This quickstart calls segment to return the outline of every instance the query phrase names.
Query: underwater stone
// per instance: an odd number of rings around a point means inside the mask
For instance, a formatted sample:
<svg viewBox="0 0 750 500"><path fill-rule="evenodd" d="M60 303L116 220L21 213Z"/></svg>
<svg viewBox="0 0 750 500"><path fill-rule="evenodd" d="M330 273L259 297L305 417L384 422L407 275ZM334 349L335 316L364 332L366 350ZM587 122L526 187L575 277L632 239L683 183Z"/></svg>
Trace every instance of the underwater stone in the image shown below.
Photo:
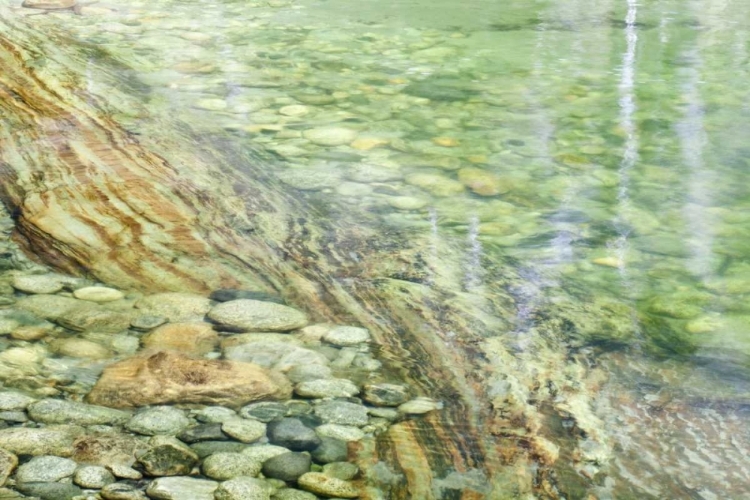
<svg viewBox="0 0 750 500"><path fill-rule="evenodd" d="M76 462L72 460L55 456L39 456L33 458L28 462L20 466L17 471L15 477L17 482L23 483L42 482L54 482L73 475L77 467Z"/></svg>
<svg viewBox="0 0 750 500"><path fill-rule="evenodd" d="M114 476L106 468L99 466L83 466L76 470L73 480L75 484L84 488L100 489L107 485L115 482Z"/></svg>
<svg viewBox="0 0 750 500"><path fill-rule="evenodd" d="M334 146L347 144L353 141L358 135L356 131L349 129L338 127L324 127L307 130L303 134L304 137L315 144L325 146Z"/></svg>
<svg viewBox="0 0 750 500"><path fill-rule="evenodd" d="M163 351L146 356L137 356L108 366L87 397L89 403L111 407L127 407L169 403L194 403L237 406L264 399L287 399L291 393L291 386L283 376L265 370L254 364L223 360L192 359L178 353Z"/></svg>
<svg viewBox="0 0 750 500"><path fill-rule="evenodd" d="M126 425L127 429L133 432L144 435L176 435L190 425L191 421L187 418L182 410L169 406L159 406L144 410L134 415Z"/></svg>
<svg viewBox="0 0 750 500"><path fill-rule="evenodd" d="M314 430L308 427L300 420L296 418L285 418L268 424L268 435L269 439L272 444L284 447L294 451L307 451L315 449L321 442Z"/></svg>
<svg viewBox="0 0 750 500"><path fill-rule="evenodd" d="M131 414L127 412L104 407L57 399L44 399L30 405L27 410L30 418L35 421L50 424L100 425L105 424L121 424L131 418Z"/></svg>
<svg viewBox="0 0 750 500"><path fill-rule="evenodd" d="M147 495L151 498L161 500L214 500L214 493L218 486L218 482L202 479L198 479L190 477L178 476L172 477L159 478L151 482L146 490Z"/></svg>
<svg viewBox="0 0 750 500"><path fill-rule="evenodd" d="M310 471L311 463L311 458L307 453L289 452L272 457L264 462L262 470L264 476L285 481L295 481L303 474Z"/></svg>
<svg viewBox="0 0 750 500"><path fill-rule="evenodd" d="M298 384L295 388L295 393L303 397L315 398L338 397L351 397L359 394L359 389L352 381L345 379L332 379L321 379L305 381Z"/></svg>
<svg viewBox="0 0 750 500"><path fill-rule="evenodd" d="M240 299L222 303L212 308L208 314L208 317L222 326L237 331L251 332L257 331L282 332L304 327L308 322L307 317L303 312L280 304L247 299Z"/></svg>
<svg viewBox="0 0 750 500"><path fill-rule="evenodd" d="M223 432L239 441L246 443L251 443L260 439L266 435L266 425L263 423L256 420L237 418L224 421L221 426Z"/></svg>
<svg viewBox="0 0 750 500"><path fill-rule="evenodd" d="M77 299L98 302L108 302L122 299L125 295L120 291L112 288L104 287L84 287L74 291L73 294Z"/></svg>
<svg viewBox="0 0 750 500"><path fill-rule="evenodd" d="M316 472L310 472L301 476L298 480L298 485L302 488L315 494L338 498L357 498L359 494L358 490L351 484L345 481Z"/></svg>
<svg viewBox="0 0 750 500"><path fill-rule="evenodd" d="M201 469L204 475L213 479L224 480L242 476L256 477L262 469L262 462L254 457L241 453L232 453L220 452L207 456L202 465Z"/></svg>
<svg viewBox="0 0 750 500"><path fill-rule="evenodd" d="M215 492L215 500L270 500L274 488L265 481L258 479L246 477L239 477L221 483Z"/></svg>

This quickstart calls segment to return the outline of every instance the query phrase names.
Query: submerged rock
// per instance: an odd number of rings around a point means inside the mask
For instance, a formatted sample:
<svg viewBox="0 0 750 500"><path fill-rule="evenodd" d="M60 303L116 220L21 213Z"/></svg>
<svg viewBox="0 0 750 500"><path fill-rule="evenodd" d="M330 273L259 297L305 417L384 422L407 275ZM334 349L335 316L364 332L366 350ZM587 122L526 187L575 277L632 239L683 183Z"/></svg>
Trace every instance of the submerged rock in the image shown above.
<svg viewBox="0 0 750 500"><path fill-rule="evenodd" d="M239 477L221 483L215 492L215 500L270 500L273 489L271 486L262 480L246 477Z"/></svg>
<svg viewBox="0 0 750 500"><path fill-rule="evenodd" d="M12 453L2 449L0 449L0 487L2 487L6 482L11 473L13 472L18 464L18 457Z"/></svg>
<svg viewBox="0 0 750 500"><path fill-rule="evenodd" d="M295 451L306 451L313 450L322 442L316 434L314 430L308 427L300 420L296 418L285 418L268 424L268 436L271 443Z"/></svg>
<svg viewBox="0 0 750 500"><path fill-rule="evenodd" d="M264 476L285 481L295 481L302 475L310 471L311 463L311 459L308 454L295 452L289 452L272 457L263 463L262 471Z"/></svg>
<svg viewBox="0 0 750 500"><path fill-rule="evenodd" d="M307 316L302 312L281 304L248 299L240 299L222 303L212 308L207 316L223 327L236 331L244 331L248 332L257 331L281 332L293 330L304 326L308 323Z"/></svg>
<svg viewBox="0 0 750 500"><path fill-rule="evenodd" d="M86 287L75 290L73 294L77 299L95 302L108 302L122 299L125 295L120 291L112 288L93 286L91 287Z"/></svg>
<svg viewBox="0 0 750 500"><path fill-rule="evenodd" d="M82 427L62 425L60 426L50 426L42 428L33 428L17 427L0 430L0 448L4 449L18 455L52 455L66 457L71 455L74 451L73 444L76 438L85 432Z"/></svg>
<svg viewBox="0 0 750 500"><path fill-rule="evenodd" d="M359 497L359 491L352 484L345 481L316 472L309 472L298 478L298 483L300 487L315 494L337 498L355 498Z"/></svg>
<svg viewBox="0 0 750 500"><path fill-rule="evenodd" d="M62 423L81 425L120 424L128 420L132 416L128 412L70 401L55 399L45 399L30 405L27 410L30 418L35 421L50 424L64 424Z"/></svg>
<svg viewBox="0 0 750 500"><path fill-rule="evenodd" d="M144 336L142 340L144 347L148 348L163 349L171 349L189 354L202 355L214 350L219 342L219 336L208 323L185 323L172 323L161 326Z"/></svg>
<svg viewBox="0 0 750 500"><path fill-rule="evenodd" d="M182 354L161 351L150 355L133 357L107 367L87 398L90 403L119 408L171 403L194 403L237 406L264 399L288 399L291 393L290 384L283 376L270 372L256 365L232 361L192 359Z"/></svg>
<svg viewBox="0 0 750 500"><path fill-rule="evenodd" d="M214 491L218 488L218 483L214 481L181 476L174 477L159 478L150 483L146 491L147 495L152 499L165 500L214 500Z"/></svg>
<svg viewBox="0 0 750 500"><path fill-rule="evenodd" d="M219 452L211 455L206 458L202 465L202 471L204 475L213 479L224 480L242 476L256 477L262 469L262 462L256 458L242 453L233 453Z"/></svg>
<svg viewBox="0 0 750 500"><path fill-rule="evenodd" d="M15 477L17 482L23 483L44 482L55 482L73 475L77 467L76 462L72 460L55 456L39 456L33 458L28 462L20 466L17 471Z"/></svg>
<svg viewBox="0 0 750 500"><path fill-rule="evenodd" d="M200 319L211 309L211 300L205 297L199 295L186 293L159 293L142 298L135 303L134 307L141 309L148 315L157 316L163 316L173 322Z"/></svg>

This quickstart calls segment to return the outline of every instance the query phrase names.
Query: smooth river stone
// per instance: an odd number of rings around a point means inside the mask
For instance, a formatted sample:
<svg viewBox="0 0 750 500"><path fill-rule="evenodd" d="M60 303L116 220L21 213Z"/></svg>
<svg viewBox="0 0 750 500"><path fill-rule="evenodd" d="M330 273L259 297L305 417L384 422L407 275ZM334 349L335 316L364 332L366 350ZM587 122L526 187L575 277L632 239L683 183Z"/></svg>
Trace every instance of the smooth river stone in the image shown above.
<svg viewBox="0 0 750 500"><path fill-rule="evenodd" d="M182 476L159 478L151 482L146 491L147 495L152 499L165 500L214 500L214 491L218 488L218 483L213 481Z"/></svg>
<svg viewBox="0 0 750 500"><path fill-rule="evenodd" d="M298 485L303 489L319 495L336 498L355 498L359 497L359 491L352 484L342 480L328 476L322 473L313 472L309 472L298 477Z"/></svg>
<svg viewBox="0 0 750 500"><path fill-rule="evenodd" d="M15 277L12 283L13 287L20 291L33 294L53 294L59 291L63 288L63 283L60 279L60 276L49 274L43 275L33 275L19 276Z"/></svg>
<svg viewBox="0 0 750 500"><path fill-rule="evenodd" d="M201 319L211 308L211 303L210 299L199 295L186 293L161 293L145 297L137 301L134 306L139 309L142 309L151 315L158 316L163 316L173 322L197 319Z"/></svg>
<svg viewBox="0 0 750 500"><path fill-rule="evenodd" d="M98 302L108 302L122 299L125 295L120 291L112 288L104 287L85 287L80 289L75 290L73 294L77 299Z"/></svg>
<svg viewBox="0 0 750 500"><path fill-rule="evenodd" d="M351 143L358 135L356 131L349 129L337 127L324 127L307 130L303 133L303 137L307 139L315 144L323 146L336 146Z"/></svg>
<svg viewBox="0 0 750 500"><path fill-rule="evenodd" d="M22 4L23 7L30 8L48 10L56 10L72 8L77 4L77 0L25 0Z"/></svg>
<svg viewBox="0 0 750 500"><path fill-rule="evenodd" d="M268 371L254 364L231 361L194 359L175 352L161 351L153 354L133 357L111 365L105 369L101 377L87 397L89 403L118 408L174 403L194 403L235 407L259 400L287 400L291 394L291 386L283 376Z"/></svg>
<svg viewBox="0 0 750 500"><path fill-rule="evenodd" d="M225 328L237 331L251 332L256 331L282 332L304 327L308 321L307 316L301 311L276 303L245 299L240 299L222 303L213 307L208 314L209 318Z"/></svg>

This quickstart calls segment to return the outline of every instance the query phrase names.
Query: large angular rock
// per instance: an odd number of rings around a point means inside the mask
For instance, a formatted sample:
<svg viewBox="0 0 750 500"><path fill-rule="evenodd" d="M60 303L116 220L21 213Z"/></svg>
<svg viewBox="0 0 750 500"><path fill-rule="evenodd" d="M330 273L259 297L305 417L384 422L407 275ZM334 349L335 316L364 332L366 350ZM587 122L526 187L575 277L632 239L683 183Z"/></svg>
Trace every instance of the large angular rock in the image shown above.
<svg viewBox="0 0 750 500"><path fill-rule="evenodd" d="M208 314L209 318L228 329L247 332L260 331L272 332L277 331L288 331L303 327L308 323L307 316L301 311L277 303L246 299L240 299L222 303L212 308Z"/></svg>
<svg viewBox="0 0 750 500"><path fill-rule="evenodd" d="M254 401L288 399L291 393L291 386L284 377L252 364L222 360L193 359L175 352L160 351L155 353L130 358L114 364L105 369L100 379L86 398L90 403L118 408L170 403L193 403L229 406L240 406Z"/></svg>

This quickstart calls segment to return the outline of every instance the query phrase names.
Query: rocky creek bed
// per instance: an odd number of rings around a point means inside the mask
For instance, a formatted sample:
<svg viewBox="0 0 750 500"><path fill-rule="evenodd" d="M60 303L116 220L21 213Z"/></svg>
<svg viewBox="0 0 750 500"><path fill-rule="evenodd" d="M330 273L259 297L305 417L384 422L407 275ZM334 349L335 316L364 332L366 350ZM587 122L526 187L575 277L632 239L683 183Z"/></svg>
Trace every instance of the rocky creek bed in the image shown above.
<svg viewBox="0 0 750 500"><path fill-rule="evenodd" d="M349 449L387 430L393 422L421 415L440 408L441 403L415 394L407 385L386 378L371 350L369 331L352 325L310 324L306 314L256 292L218 290L209 297L186 293L141 294L124 292L81 279L52 273L21 258L0 274L2 288L0 374L3 386L0 397L0 498L136 500L146 498L184 500L220 500L352 498L360 497L359 468L350 459ZM10 243L6 256L18 254Z"/></svg>

